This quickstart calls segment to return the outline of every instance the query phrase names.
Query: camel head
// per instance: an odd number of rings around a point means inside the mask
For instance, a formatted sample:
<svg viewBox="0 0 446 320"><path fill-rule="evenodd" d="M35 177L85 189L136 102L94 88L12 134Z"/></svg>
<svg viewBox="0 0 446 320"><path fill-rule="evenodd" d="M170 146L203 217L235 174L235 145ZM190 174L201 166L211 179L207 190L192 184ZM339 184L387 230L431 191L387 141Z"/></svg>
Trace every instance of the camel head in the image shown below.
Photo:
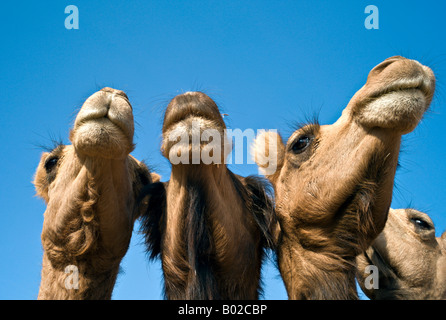
<svg viewBox="0 0 446 320"><path fill-rule="evenodd" d="M164 156L174 165L183 164L223 164L227 155L225 146L229 144L224 132L226 128L223 118L217 106L213 100L205 94L200 92L188 92L174 97L167 107L165 113L162 131L163 135L162 151Z"/></svg>
<svg viewBox="0 0 446 320"><path fill-rule="evenodd" d="M387 59L372 69L369 74L365 85L355 94L343 111L341 116L333 125L308 124L295 131L285 144L277 133L265 132L256 138L253 147L256 162L274 186L276 197L276 209L283 236L292 247L303 254L315 253L344 261L352 261L357 254L366 249L384 227L391 201L394 176L398 159L401 137L415 128L432 100L435 84L435 79L432 71L418 62L397 56ZM274 162L275 171L268 170L269 164L265 160L271 158L270 149L277 153Z"/></svg>
<svg viewBox="0 0 446 320"><path fill-rule="evenodd" d="M126 164L128 172L132 175L131 181L145 180L144 175L147 171L147 167L129 154L134 148L133 140L134 128L134 123L132 109L126 94L122 91L106 87L92 95L86 100L76 117L74 127L70 132L70 140L73 145L65 145L61 144L54 147L52 151L43 153L35 175L34 183L38 195L48 204L50 200L50 194L57 193L53 188L57 185L63 188L67 182L58 182L58 180L67 179L66 175L75 175L90 158L99 161L118 160ZM159 180L159 176L153 173L152 177ZM137 170L141 171L138 177Z"/></svg>
<svg viewBox="0 0 446 320"><path fill-rule="evenodd" d="M446 299L446 232L440 237L435 237L435 228L433 222L427 214L413 209L390 209L388 219L384 229L368 249L357 258L358 283L370 299ZM365 285L366 279L371 273L364 272L369 264L377 267L379 277L376 289Z"/></svg>
<svg viewBox="0 0 446 320"><path fill-rule="evenodd" d="M43 248L52 266L63 269L68 264L78 265L80 257L89 263L89 270L93 275L95 271L106 269L111 265L115 268L127 250L133 228L133 224L139 213L137 201L139 190L153 180L145 164L137 160L129 154L133 149L133 119L132 108L124 92L105 87L88 98L80 109L70 134L71 145L59 145L49 152L43 153L34 178L34 183L38 196L44 199L47 205L44 218L42 237ZM92 255L96 257L89 259L85 258Z"/></svg>

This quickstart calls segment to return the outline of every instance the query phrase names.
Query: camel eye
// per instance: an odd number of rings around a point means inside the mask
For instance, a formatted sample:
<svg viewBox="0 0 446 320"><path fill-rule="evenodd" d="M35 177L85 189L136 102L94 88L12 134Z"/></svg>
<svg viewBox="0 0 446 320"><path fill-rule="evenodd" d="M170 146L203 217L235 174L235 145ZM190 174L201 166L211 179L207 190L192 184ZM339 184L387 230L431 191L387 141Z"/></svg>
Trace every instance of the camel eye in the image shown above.
<svg viewBox="0 0 446 320"><path fill-rule="evenodd" d="M310 144L312 139L309 137L305 135L304 136L300 136L294 143L292 146L291 150L296 154L298 154L304 151Z"/></svg>
<svg viewBox="0 0 446 320"><path fill-rule="evenodd" d="M54 167L55 167L58 162L59 158L57 157L50 157L50 158L46 160L44 166L47 173L51 172Z"/></svg>
<svg viewBox="0 0 446 320"><path fill-rule="evenodd" d="M418 218L411 218L410 221L414 224L417 229L424 230L431 230L432 228L430 224L423 220Z"/></svg>

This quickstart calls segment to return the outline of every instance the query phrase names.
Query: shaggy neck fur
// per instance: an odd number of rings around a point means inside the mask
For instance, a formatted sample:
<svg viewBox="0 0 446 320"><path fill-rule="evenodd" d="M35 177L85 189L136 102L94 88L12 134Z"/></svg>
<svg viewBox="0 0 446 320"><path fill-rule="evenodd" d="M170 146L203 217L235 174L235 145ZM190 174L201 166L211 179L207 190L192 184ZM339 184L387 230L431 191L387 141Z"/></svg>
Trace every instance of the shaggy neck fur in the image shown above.
<svg viewBox="0 0 446 320"><path fill-rule="evenodd" d="M281 275L284 280L288 294L289 299L296 300L342 300L359 299L355 287L355 277L354 258L346 258L344 259L336 254L331 254L328 252L318 252L301 249L296 249L296 243L300 242L296 239L291 242L288 237L294 238L286 234L282 234L278 247L282 247L278 254L278 261L280 265ZM295 245L286 245L293 242Z"/></svg>
<svg viewBox="0 0 446 320"><path fill-rule="evenodd" d="M165 294L168 299L258 299L260 287L260 271L264 248L271 242L270 229L273 210L271 202L262 181L251 178L243 178L235 176L224 166L190 165L186 168L173 165L171 179L166 190L167 204L160 223L153 222L153 215L146 215L145 223L146 239L153 256L158 255L157 248L160 250L165 280ZM160 245L154 245L156 241L153 236L157 232L151 232L150 226L162 225ZM156 207L152 201L148 207Z"/></svg>
<svg viewBox="0 0 446 320"><path fill-rule="evenodd" d="M110 299L112 291L119 269L119 264L128 247L129 239L129 232L121 232L122 228L131 232L133 218L130 213L132 209L127 201L131 188L126 159L120 160L98 159L80 157L73 149L73 153L64 157L65 161L64 170L60 172L54 186L49 191L50 201L46 210L42 238L44 252L41 284L38 299ZM79 279L78 290L66 285L68 276L77 276L73 272L72 266L77 267Z"/></svg>
<svg viewBox="0 0 446 320"><path fill-rule="evenodd" d="M167 230L163 256L163 268L167 278L172 278L173 274L182 271L181 280L185 280L183 284L185 296L173 294L173 298L200 299L228 299L257 298L257 286L260 276L260 264L262 250L259 245L260 239L259 233L255 230L245 206L237 192L232 178L225 167L215 169L210 166L202 166L198 168L173 168L172 176L167 193L168 199L175 197L179 205L168 206L167 215L168 225L173 226ZM176 286L166 281L166 292L176 292ZM242 285L247 277L253 277L255 285ZM243 262L245 254L251 255L252 264L247 264Z"/></svg>

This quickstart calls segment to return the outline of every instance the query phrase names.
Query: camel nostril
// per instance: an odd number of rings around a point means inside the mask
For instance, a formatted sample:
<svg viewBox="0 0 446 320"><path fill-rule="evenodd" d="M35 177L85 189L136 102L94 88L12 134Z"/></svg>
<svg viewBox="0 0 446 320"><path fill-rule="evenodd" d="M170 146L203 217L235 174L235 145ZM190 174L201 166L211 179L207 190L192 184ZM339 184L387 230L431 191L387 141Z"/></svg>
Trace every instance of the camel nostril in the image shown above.
<svg viewBox="0 0 446 320"><path fill-rule="evenodd" d="M118 95L123 97L128 100L129 100L128 97L124 91L119 90L108 87L104 87L101 91Z"/></svg>
<svg viewBox="0 0 446 320"><path fill-rule="evenodd" d="M370 73L370 75L376 76L385 69L389 66L395 62L403 60L407 60L406 58L399 56L394 56L389 58L388 58L375 67Z"/></svg>
<svg viewBox="0 0 446 320"><path fill-rule="evenodd" d="M402 60L407 59L401 56L397 55L395 56L393 56L386 59L383 61L391 60L395 61L398 60Z"/></svg>
<svg viewBox="0 0 446 320"><path fill-rule="evenodd" d="M123 97L128 100L129 100L129 99L125 92L124 92L120 90L115 90L115 94Z"/></svg>

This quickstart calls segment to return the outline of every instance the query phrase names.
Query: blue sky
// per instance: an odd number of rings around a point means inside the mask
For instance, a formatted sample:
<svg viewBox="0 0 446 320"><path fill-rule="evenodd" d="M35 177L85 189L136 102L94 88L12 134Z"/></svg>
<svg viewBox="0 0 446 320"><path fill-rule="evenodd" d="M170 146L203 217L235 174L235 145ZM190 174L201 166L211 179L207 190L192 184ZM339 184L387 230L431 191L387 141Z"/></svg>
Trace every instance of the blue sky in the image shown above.
<svg viewBox="0 0 446 320"><path fill-rule="evenodd" d="M0 54L0 140L0 199L2 206L0 217L0 299L35 299L38 293L42 253L40 237L45 207L44 202L35 197L31 181L42 151L37 145L50 144L51 137L61 138L68 143L68 132L78 109L89 95L105 86L125 90L132 103L137 123L134 156L146 160L166 181L170 173L170 165L159 152L163 108L172 96L190 90L205 90L228 115L227 123L230 128L277 129L287 137L291 132L292 121L300 121L318 111L321 124L334 123L351 97L364 83L369 70L387 57L401 55L418 60L432 67L437 76L438 88L431 110L414 132L404 137L401 157L392 206L398 208L410 205L429 213L437 226L437 236L446 229L446 217L443 207L444 193L446 189L446 156L445 109L446 43L444 39L446 3L442 1L238 1L109 1L61 0L42 3L34 1L11 1L3 3L0 12L2 47ZM161 299L161 275L159 262L147 262L139 233L134 232L130 249L122 264L124 273L120 275L114 293L114 299ZM286 293L277 271L269 261L264 268L264 299L286 299ZM79 30L68 30L64 27L65 7L72 4L79 8ZM379 8L379 30L368 30L364 27L365 7L372 4ZM230 165L233 171L242 175L257 174L255 165Z"/></svg>

